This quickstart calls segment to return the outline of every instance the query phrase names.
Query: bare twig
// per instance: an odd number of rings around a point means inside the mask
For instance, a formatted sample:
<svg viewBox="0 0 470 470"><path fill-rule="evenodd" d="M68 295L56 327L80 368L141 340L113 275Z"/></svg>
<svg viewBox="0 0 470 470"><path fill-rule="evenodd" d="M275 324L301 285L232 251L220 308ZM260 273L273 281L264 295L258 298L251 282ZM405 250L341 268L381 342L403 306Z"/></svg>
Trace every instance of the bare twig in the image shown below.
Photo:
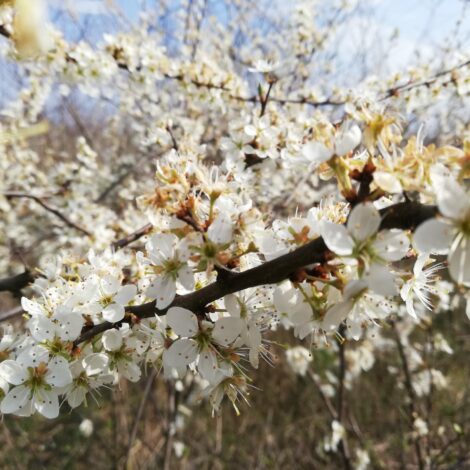
<svg viewBox="0 0 470 470"><path fill-rule="evenodd" d="M336 409L337 411L337 419L342 426L346 429L343 423L345 404L345 385L346 363L345 352L346 342L343 338L338 341L339 363L338 380L337 403ZM343 461L344 468L347 470L352 470L352 464L350 452L347 437L344 435L339 443L339 448ZM340 335L343 336L344 332L344 328L340 328Z"/></svg>
<svg viewBox="0 0 470 470"><path fill-rule="evenodd" d="M406 355L405 350L395 323L393 323L394 334L398 352L399 354L400 360L404 375L404 384L408 395L409 421L410 430L412 434L414 430L414 421L418 416L417 412L416 395L413 386L411 372L409 366L408 359ZM412 438L415 450L418 466L420 470L425 470L425 464L419 438Z"/></svg>
<svg viewBox="0 0 470 470"><path fill-rule="evenodd" d="M123 238L116 241L112 243L112 247L116 250L124 247L146 235L152 230L153 226L149 223Z"/></svg>
<svg viewBox="0 0 470 470"><path fill-rule="evenodd" d="M274 83L274 81L271 81L269 84L268 89L265 96L263 98L260 94L261 108L259 117L263 117L263 116L265 113L269 99L271 91L273 87Z"/></svg>
<svg viewBox="0 0 470 470"><path fill-rule="evenodd" d="M158 371L154 368L149 375L147 379L145 387L139 406L129 439L128 446L126 461L126 469L130 458L132 450L133 444L137 435L138 428L149 396L152 389L152 386L157 375Z"/></svg>
<svg viewBox="0 0 470 470"><path fill-rule="evenodd" d="M71 220L57 209L51 206L41 197L26 193L16 192L4 192L3 195L7 198L11 199L18 198L30 199L37 203L47 211L51 213L61 220L68 226L84 234L89 237L93 236L91 233L77 224Z"/></svg>

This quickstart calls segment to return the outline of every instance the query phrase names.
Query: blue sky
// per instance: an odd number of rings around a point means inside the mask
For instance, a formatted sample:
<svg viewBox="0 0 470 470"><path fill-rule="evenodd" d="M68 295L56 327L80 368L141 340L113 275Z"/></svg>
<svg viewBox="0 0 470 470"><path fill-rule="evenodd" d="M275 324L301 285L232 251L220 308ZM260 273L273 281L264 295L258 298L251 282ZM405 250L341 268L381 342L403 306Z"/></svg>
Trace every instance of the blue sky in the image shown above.
<svg viewBox="0 0 470 470"><path fill-rule="evenodd" d="M414 53L417 49L422 57L431 59L446 44L456 47L450 42L455 35L456 20L462 19L458 36L466 38L460 49L470 49L470 2L465 0L355 0L363 15L357 15L344 30L339 32L346 38L341 45L343 55L347 56L362 49L370 50L367 44L374 45L378 55L375 60L381 64L383 70L377 70L378 74L401 70L415 61ZM49 0L54 7L67 8L88 18L92 16L106 24L106 17L110 20L106 4L115 3L132 23L138 22L138 14L142 4L154 5L154 1L148 0ZM284 14L296 3L285 0L271 0L270 6L273 10L278 4L279 15ZM312 5L331 5L330 0L312 1ZM390 49L388 39L395 35L394 46ZM211 8L217 4L217 0L210 0ZM179 0L172 0L177 5ZM379 50L383 43L383 51ZM399 35L395 34L399 28Z"/></svg>

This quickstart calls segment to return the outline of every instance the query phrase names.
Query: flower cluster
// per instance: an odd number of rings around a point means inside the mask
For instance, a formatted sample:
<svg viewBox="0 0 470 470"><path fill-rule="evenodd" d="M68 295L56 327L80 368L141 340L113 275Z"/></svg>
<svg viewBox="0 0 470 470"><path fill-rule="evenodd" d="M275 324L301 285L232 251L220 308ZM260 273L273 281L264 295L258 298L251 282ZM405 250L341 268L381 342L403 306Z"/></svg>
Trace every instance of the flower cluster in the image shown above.
<svg viewBox="0 0 470 470"><path fill-rule="evenodd" d="M144 369L155 368L170 382L192 377L217 412L226 396L238 412L238 402L247 400L251 384L249 369L259 367L261 359L275 364L273 332L283 327L305 344L288 349L286 359L294 372L306 379L312 358L312 347L339 348L345 340L359 343L344 356L352 364L345 376L346 386L374 364L374 349L390 349L389 327L398 328L398 344L408 346L409 330L448 307L453 290L468 299L470 283L470 197L467 189L470 147L468 135L426 145L424 128L410 136L400 111L418 112L411 87L409 101L399 102L396 79L372 87L374 95L340 89L305 92L304 84L294 94L291 74L303 75L311 48L323 48L324 38L316 29L311 11L300 5L290 19L296 31L287 38L300 61L294 64L276 57L240 59L250 73L237 73L237 66L216 55L216 59L185 50L175 59L158 34L129 32L105 36L103 45L69 44L58 31L40 32L45 13L39 8L27 19L24 0L4 6L1 25L11 56L15 50L22 57L40 56L26 67L30 76L25 87L6 108L0 127L1 232L9 235L0 244L2 271L10 270L10 246L32 247L35 280L20 300L26 319L22 330L5 327L0 346L0 412L28 416L37 412L50 419L58 416L60 406L75 408L121 380L138 381ZM48 123L39 120L50 97L71 100L79 92L103 108L103 145L94 145L92 136L81 135L72 144L72 158L63 158L61 149L50 148L43 156L31 139L52 132ZM410 353L413 394L425 396L432 387L445 388L447 379L437 369L421 372L419 353ZM335 420L325 450L335 452L347 433L342 423ZM341 121L330 110L308 112L303 106L343 106ZM334 394L333 380L321 377L323 394ZM395 107L384 107L382 94L388 90L386 97L396 99ZM69 106L69 114L81 128L80 115ZM118 142L131 129L125 152ZM264 81L251 96L254 76ZM426 434L424 425L415 419L416 433ZM206 40L223 44L214 31ZM455 76L454 86L463 87L464 79ZM369 462L367 454L358 453L358 461ZM437 73L434 86L448 73ZM451 348L436 340L446 353ZM14 260L12 274L20 267Z"/></svg>

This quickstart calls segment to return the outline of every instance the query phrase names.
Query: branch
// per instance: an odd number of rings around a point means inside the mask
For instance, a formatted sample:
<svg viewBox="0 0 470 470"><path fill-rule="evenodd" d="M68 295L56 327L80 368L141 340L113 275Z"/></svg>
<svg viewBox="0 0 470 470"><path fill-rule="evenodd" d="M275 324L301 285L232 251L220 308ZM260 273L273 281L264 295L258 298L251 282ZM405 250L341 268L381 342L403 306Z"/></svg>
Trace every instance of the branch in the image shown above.
<svg viewBox="0 0 470 470"><path fill-rule="evenodd" d="M19 198L30 199L34 201L46 210L54 215L64 222L65 224L89 237L93 236L90 232L78 225L63 214L57 209L51 206L45 202L43 198L31 194L16 192L4 192L3 195L7 198L11 199L15 198Z"/></svg>
<svg viewBox="0 0 470 470"><path fill-rule="evenodd" d="M408 395L409 405L409 423L411 434L413 434L414 428L414 421L418 415L417 411L416 396L413 385L411 372L405 350L398 331L395 324L393 323L394 336L404 375L404 383ZM419 470L423 470L426 468L421 446L419 441L419 437L415 437L411 436L413 442Z"/></svg>
<svg viewBox="0 0 470 470"><path fill-rule="evenodd" d="M137 240L146 235L152 230L153 226L149 223L132 233L123 238L112 243L112 248L115 250L122 248Z"/></svg>
<svg viewBox="0 0 470 470"><path fill-rule="evenodd" d="M227 295L250 288L268 284L275 284L289 278L295 271L308 265L326 262L331 255L322 238L318 238L291 252L260 265L242 272L230 272L213 283L191 293L176 297L170 306L164 309L157 309L155 301L149 302L141 305L129 306L125 309L130 315L123 320L130 323L134 317L145 318L165 315L169 308L176 306L182 307L195 312L201 311L205 306ZM410 201L397 204L381 210L382 221L380 229L398 228L414 230L421 223L435 216L437 212L437 207ZM111 328L119 327L122 322L116 324L105 322L90 328L85 332L74 342L75 346Z"/></svg>
<svg viewBox="0 0 470 470"><path fill-rule="evenodd" d="M34 281L35 277L31 272L27 270L21 274L6 278L0 279L0 291L19 292L30 283ZM145 235L149 233L152 228L152 224L147 224L129 235L121 239L116 241L111 245L114 250L120 249L135 241ZM24 310L20 306L0 314L0 322L10 319L21 314Z"/></svg>
<svg viewBox="0 0 470 470"><path fill-rule="evenodd" d="M23 273L6 278L0 279L0 291L18 292L25 287L30 283L34 281L34 275L29 271L24 271Z"/></svg>
<svg viewBox="0 0 470 470"><path fill-rule="evenodd" d="M420 81L410 81L406 83L389 88L381 99L382 101L391 97L398 96L400 92L407 91L423 86L428 87L438 80L440 78L445 75L452 74L458 70L470 65L470 59L464 62L459 64L454 67L448 69L442 70L431 77L427 79ZM454 77L450 77L449 83L454 81Z"/></svg>
<svg viewBox="0 0 470 470"><path fill-rule="evenodd" d="M15 307L5 312L0 313L0 322L3 322L9 320L18 316L22 314L24 311L21 305L16 307Z"/></svg>

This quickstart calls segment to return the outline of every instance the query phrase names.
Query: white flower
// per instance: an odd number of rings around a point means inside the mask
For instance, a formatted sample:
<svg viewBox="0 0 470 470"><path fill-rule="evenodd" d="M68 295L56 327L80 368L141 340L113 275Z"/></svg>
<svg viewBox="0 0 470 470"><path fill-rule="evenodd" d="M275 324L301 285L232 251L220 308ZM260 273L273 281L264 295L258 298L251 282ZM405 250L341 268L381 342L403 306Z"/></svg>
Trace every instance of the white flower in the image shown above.
<svg viewBox="0 0 470 470"><path fill-rule="evenodd" d="M259 362L259 354L263 351L261 329L263 323L269 323L270 317L266 313L270 297L267 290L252 289L248 289L237 294L230 294L224 297L224 304L227 311L233 318L240 319L234 324L236 331L241 324L240 336L242 341L249 349L249 359L252 366L257 369Z"/></svg>
<svg viewBox="0 0 470 470"><path fill-rule="evenodd" d="M293 372L304 377L308 369L309 364L313 359L311 352L307 349L301 346L297 346L287 350L286 355L287 361Z"/></svg>
<svg viewBox="0 0 470 470"><path fill-rule="evenodd" d="M102 336L102 340L104 348L108 351L116 351L120 349L123 343L122 333L116 329L112 329L104 332Z"/></svg>
<svg viewBox="0 0 470 470"><path fill-rule="evenodd" d="M459 183L451 177L436 178L435 188L438 208L443 218L427 220L419 226L414 234L413 245L421 253L448 254L449 271L451 276L457 283L470 287L470 197Z"/></svg>
<svg viewBox="0 0 470 470"><path fill-rule="evenodd" d="M225 244L229 243L232 239L233 235L233 225L231 219L227 215L223 213L219 213L215 219L208 228L207 233L208 238L214 243L219 244Z"/></svg>
<svg viewBox="0 0 470 470"><path fill-rule="evenodd" d="M332 429L332 434L330 438L325 441L324 447L327 452L336 452L339 444L346 434L346 430L339 421L333 420L331 425Z"/></svg>
<svg viewBox="0 0 470 470"><path fill-rule="evenodd" d="M413 427L418 436L426 436L429 432L429 430L426 421L419 417L415 418L415 419L413 423Z"/></svg>
<svg viewBox="0 0 470 470"><path fill-rule="evenodd" d="M15 13L13 25L13 38L18 52L21 57L30 57L47 52L52 46L52 41L50 28L47 22L47 8L44 0L15 0Z"/></svg>
<svg viewBox="0 0 470 470"><path fill-rule="evenodd" d="M93 432L94 428L93 423L90 419L83 419L79 426L79 430L82 435L87 438L91 436Z"/></svg>
<svg viewBox="0 0 470 470"><path fill-rule="evenodd" d="M357 280L348 283L344 291L343 301L337 303L328 310L323 320L323 329L326 331L334 331L345 319L347 327L346 332L347 336L357 340L361 337L363 329L367 323L376 324L376 319L384 319L392 312L392 304L383 297L370 291L366 281L362 280Z"/></svg>
<svg viewBox="0 0 470 470"><path fill-rule="evenodd" d="M192 290L194 287L194 276L192 270L187 264L190 254L185 240L179 240L174 234L154 234L146 244L148 259L140 253L138 258L140 262L149 267L157 276L151 283L146 293L148 297L156 299L157 308L162 309L167 307L173 300L176 294L178 281L186 290Z"/></svg>
<svg viewBox="0 0 470 470"><path fill-rule="evenodd" d="M114 323L118 322L124 318L125 314L125 307L135 296L137 292L137 287L132 284L122 286L119 280L112 276L107 276L103 279L96 279L92 281L91 289L93 293L94 301L87 306L88 311L96 314L101 313L104 320Z"/></svg>
<svg viewBox="0 0 470 470"><path fill-rule="evenodd" d="M44 416L51 419L57 417L59 413L59 395L56 388L65 386L71 383L72 378L66 359L56 357L47 362L37 362L35 351L29 351L29 360L22 362L11 360L7 360L0 363L0 376L14 386L3 399L0 405L0 411L5 414L12 413L29 416L36 410Z"/></svg>
<svg viewBox="0 0 470 470"><path fill-rule="evenodd" d="M356 205L351 212L346 226L322 220L320 229L323 239L330 250L341 256L346 256L358 259L366 267L365 276L369 287L377 293L386 296L396 294L396 287L394 283L394 277L384 265L388 262L398 261L405 256L409 248L408 238L402 230L384 230L378 233L381 221L379 212L370 202Z"/></svg>
<svg viewBox="0 0 470 470"><path fill-rule="evenodd" d="M329 160L335 155L340 156L345 155L356 148L360 144L362 136L360 129L356 124L349 129L341 129L335 137L333 141L333 146L331 149L321 142L317 141L311 141L304 145L302 149L302 155L310 164L314 168Z"/></svg>
<svg viewBox="0 0 470 470"><path fill-rule="evenodd" d="M360 449L358 449L360 448L356 449L356 455L355 470L366 470L368 467L370 463L370 458L368 453L366 450Z"/></svg>
<svg viewBox="0 0 470 470"><path fill-rule="evenodd" d="M241 333L242 324L239 318L224 317L216 321L213 327L205 324L200 330L196 315L189 310L179 307L171 307L167 313L167 325L171 327L174 333L179 336L163 354L163 362L165 371L175 369L180 377L185 374L187 366L197 361L197 368L203 378L213 383L219 378L217 357L215 349L211 346L212 342L226 347L232 344Z"/></svg>
<svg viewBox="0 0 470 470"><path fill-rule="evenodd" d="M108 368L109 364L109 357L103 353L95 353L86 356L83 360L74 361L70 366L70 370L72 374L73 380L71 384L67 386L63 392L70 407L75 408L81 405L86 399L87 394L106 384L110 384L114 381L114 377L110 372Z"/></svg>
<svg viewBox="0 0 470 470"><path fill-rule="evenodd" d="M21 303L24 310L31 315L30 320L26 323L34 339L39 342L46 341L51 341L57 337L64 341L74 341L80 334L84 323L84 319L82 315L66 305L60 305L56 307L47 307L35 301L22 297Z"/></svg>
<svg viewBox="0 0 470 470"><path fill-rule="evenodd" d="M436 277L436 272L442 268L442 264L438 264L426 269L425 270L425 265L428 260L428 255L425 253L418 256L413 269L413 276L407 281L403 285L400 291L400 296L406 303L406 308L409 314L414 318L418 319L414 306L414 301L416 297L426 308L430 310L433 308L429 298L429 294L437 292L433 282Z"/></svg>

